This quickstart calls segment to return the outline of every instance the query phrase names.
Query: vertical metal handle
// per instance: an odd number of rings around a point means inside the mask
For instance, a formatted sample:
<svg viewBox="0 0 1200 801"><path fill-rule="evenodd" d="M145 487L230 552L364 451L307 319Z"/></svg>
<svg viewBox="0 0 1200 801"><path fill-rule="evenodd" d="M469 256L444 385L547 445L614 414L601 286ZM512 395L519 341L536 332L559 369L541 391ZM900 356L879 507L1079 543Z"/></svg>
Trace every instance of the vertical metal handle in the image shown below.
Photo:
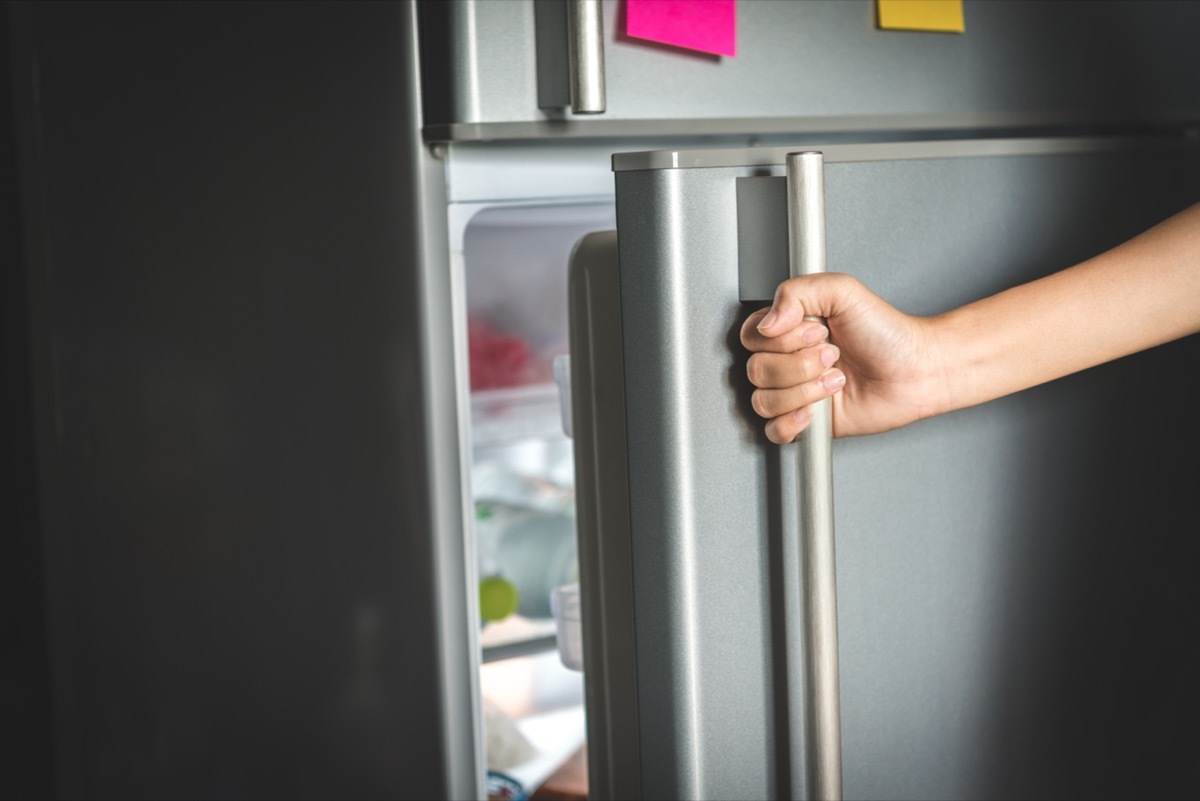
<svg viewBox="0 0 1200 801"><path fill-rule="evenodd" d="M605 112L606 101L602 0L567 0L568 52L571 111L578 114L596 114Z"/></svg>
<svg viewBox="0 0 1200 801"><path fill-rule="evenodd" d="M828 398L815 404L812 422L797 441L800 479L800 537L804 666L804 734L808 797L820 801L841 801L842 792L840 705L832 471L832 408ZM823 168L822 152L799 152L786 155L789 247L789 270L791 276L824 272L826 267Z"/></svg>

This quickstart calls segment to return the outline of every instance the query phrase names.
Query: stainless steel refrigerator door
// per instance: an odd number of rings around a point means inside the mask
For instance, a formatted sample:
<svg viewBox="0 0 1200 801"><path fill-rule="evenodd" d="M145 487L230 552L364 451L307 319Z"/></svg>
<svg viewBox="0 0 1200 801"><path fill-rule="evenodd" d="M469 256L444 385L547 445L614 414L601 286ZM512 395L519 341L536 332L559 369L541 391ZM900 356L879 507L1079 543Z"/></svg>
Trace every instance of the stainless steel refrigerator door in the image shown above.
<svg viewBox="0 0 1200 801"><path fill-rule="evenodd" d="M846 799L1128 796L1195 794L1193 721L1200 710L1193 631L1200 616L1200 591L1191 577L1197 560L1194 447L1200 428L1175 373L1199 355L1193 337L1015 395L876 437L837 441L834 452L844 789ZM572 312L589 318L590 334L572 340L573 362L584 347L607 360L605 370L578 370L572 393L601 392L601 379L620 377L620 414L594 400L591 442L576 440L577 469L609 480L578 485L583 580L587 671L590 726L598 682L622 696L595 715L625 750L622 798L803 798L803 734L789 712L786 607L795 603L785 572L795 565L782 521L796 510L780 474L786 469L752 412L738 327L788 272L782 149L617 154L617 253L590 265L619 296L574 294ZM1196 201L1200 156L1193 145L1089 140L1015 140L814 147L825 151L828 270L853 273L904 311L928 315L1083 260ZM612 776L598 748L591 769ZM582 553L600 553L602 577Z"/></svg>
<svg viewBox="0 0 1200 801"><path fill-rule="evenodd" d="M421 7L427 133L434 138L473 139L554 136L624 136L867 130L900 130L1072 123L1164 121L1200 115L1200 92L1194 80L1194 32L1200 24L1200 6L1175 0L1075 0L1068 2L967 1L964 34L880 30L876 20L876 0L741 0L736 7L736 56L714 56L626 36L626 8L617 0L604 0L601 50L586 46L577 52L592 55L574 68L568 46L567 3L562 0L423 0ZM603 113L575 113L568 85L581 66L595 65L597 54L602 61Z"/></svg>

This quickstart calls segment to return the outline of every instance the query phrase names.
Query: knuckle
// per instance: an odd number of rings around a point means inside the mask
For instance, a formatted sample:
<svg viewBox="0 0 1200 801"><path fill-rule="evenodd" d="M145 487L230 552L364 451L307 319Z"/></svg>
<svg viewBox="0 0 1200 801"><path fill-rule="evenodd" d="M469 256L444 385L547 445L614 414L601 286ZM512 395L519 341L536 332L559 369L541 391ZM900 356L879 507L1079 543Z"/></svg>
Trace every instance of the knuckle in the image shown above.
<svg viewBox="0 0 1200 801"><path fill-rule="evenodd" d="M739 333L740 338L742 345L748 349L753 349L757 341L757 330L756 326L764 315L756 312L747 318L743 323Z"/></svg>
<svg viewBox="0 0 1200 801"><path fill-rule="evenodd" d="M768 396L763 390L756 390L753 394L751 400L753 408L758 415L765 418L773 417L772 405Z"/></svg>
<svg viewBox="0 0 1200 801"><path fill-rule="evenodd" d="M791 277L781 282L777 288L776 297L776 302L791 302L795 300L799 290L799 284L800 278L796 277Z"/></svg>
<svg viewBox="0 0 1200 801"><path fill-rule="evenodd" d="M860 284L860 281L852 274L836 272L827 274L827 279L834 290L840 294L848 294L854 292Z"/></svg>
<svg viewBox="0 0 1200 801"><path fill-rule="evenodd" d="M765 428L768 439L777 444L784 444L791 442L795 435L788 428L783 418L776 418L769 421Z"/></svg>
<svg viewBox="0 0 1200 801"><path fill-rule="evenodd" d="M756 353L750 357L747 363L747 375L752 384L760 387L765 386L768 376L765 361L761 354Z"/></svg>
<svg viewBox="0 0 1200 801"><path fill-rule="evenodd" d="M810 348L806 354L805 367L805 380L808 381L816 378L827 369L823 363L822 358L826 349L822 346Z"/></svg>

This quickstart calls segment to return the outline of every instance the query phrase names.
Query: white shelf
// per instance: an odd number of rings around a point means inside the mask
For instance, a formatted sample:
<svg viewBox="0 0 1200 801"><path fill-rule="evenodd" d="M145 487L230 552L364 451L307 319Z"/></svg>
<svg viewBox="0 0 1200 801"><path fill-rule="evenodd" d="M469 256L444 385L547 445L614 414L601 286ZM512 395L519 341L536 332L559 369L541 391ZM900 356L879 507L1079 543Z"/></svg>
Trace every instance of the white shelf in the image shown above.
<svg viewBox="0 0 1200 801"><path fill-rule="evenodd" d="M511 388L484 390L471 393L472 424L472 442L475 450L532 439L561 438L565 435L562 429L559 393L556 384L550 383Z"/></svg>

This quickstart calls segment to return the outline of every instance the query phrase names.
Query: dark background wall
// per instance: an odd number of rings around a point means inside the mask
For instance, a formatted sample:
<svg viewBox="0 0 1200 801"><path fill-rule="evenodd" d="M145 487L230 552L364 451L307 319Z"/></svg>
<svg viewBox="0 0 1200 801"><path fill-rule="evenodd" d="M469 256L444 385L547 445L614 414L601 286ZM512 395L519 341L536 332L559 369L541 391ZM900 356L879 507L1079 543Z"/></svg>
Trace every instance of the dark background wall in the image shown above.
<svg viewBox="0 0 1200 801"><path fill-rule="evenodd" d="M0 509L0 798L47 797L51 787L51 711L45 623L44 592L35 471L32 394L23 253L10 58L10 24L7 6L0 16L0 250L0 325L3 329L3 424L0 451L3 455L4 494Z"/></svg>
<svg viewBox="0 0 1200 801"><path fill-rule="evenodd" d="M401 3L13 3L2 7L0 226L2 244L6 490L0 538L0 793L7 797L443 797L446 793L428 485L424 409L417 386L421 365L412 168L404 146L416 138Z"/></svg>

